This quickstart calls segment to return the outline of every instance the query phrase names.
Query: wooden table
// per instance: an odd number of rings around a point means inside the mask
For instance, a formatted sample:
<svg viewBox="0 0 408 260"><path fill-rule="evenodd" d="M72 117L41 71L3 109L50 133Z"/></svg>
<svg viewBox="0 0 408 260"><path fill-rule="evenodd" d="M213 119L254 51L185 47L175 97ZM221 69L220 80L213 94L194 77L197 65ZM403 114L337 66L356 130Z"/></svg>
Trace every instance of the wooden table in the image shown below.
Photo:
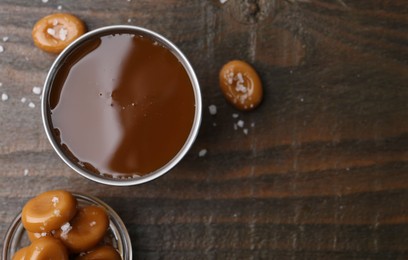
<svg viewBox="0 0 408 260"><path fill-rule="evenodd" d="M122 218L130 233L136 258L149 259L408 259L408 2L404 0L229 0L223 4L219 1L199 0L184 1L168 0L67 1L53 0L0 0L0 45L4 47L0 55L0 91L7 100L0 100L0 236L3 237L10 223L26 201L40 192L58 188L95 195L110 204ZM34 47L31 37L32 26L40 17L57 12L71 12L85 21L89 30L116 24L138 25L157 31L170 39L186 54L195 69L201 85L204 106L202 126L196 142L185 158L168 174L150 183L131 187L110 187L87 180L68 168L51 148L43 130L40 113L40 96L33 93L33 86L41 86L55 57ZM233 59L246 60L254 66L262 78L265 93L262 105L254 111L243 114L227 104L218 87L218 72L223 63ZM209 113L208 106L214 104L218 109L216 116ZM233 129L238 120L244 121L244 128ZM207 149L207 154L200 158L199 151Z"/></svg>

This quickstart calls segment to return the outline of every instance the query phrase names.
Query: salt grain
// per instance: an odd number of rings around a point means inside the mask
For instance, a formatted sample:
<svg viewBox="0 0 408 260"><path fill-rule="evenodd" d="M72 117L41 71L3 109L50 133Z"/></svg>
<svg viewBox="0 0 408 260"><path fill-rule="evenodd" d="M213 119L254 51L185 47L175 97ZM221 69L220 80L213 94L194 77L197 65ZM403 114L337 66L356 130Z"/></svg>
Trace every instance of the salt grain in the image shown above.
<svg viewBox="0 0 408 260"><path fill-rule="evenodd" d="M22 99L21 97L21 102L24 103L28 100L24 97Z"/></svg>
<svg viewBox="0 0 408 260"><path fill-rule="evenodd" d="M54 215L58 217L61 216L60 211L59 209L55 209L54 211Z"/></svg>
<svg viewBox="0 0 408 260"><path fill-rule="evenodd" d="M3 101L7 101L9 97L8 96L6 93L3 93L1 96L1 100Z"/></svg>
<svg viewBox="0 0 408 260"><path fill-rule="evenodd" d="M96 223L97 222L94 221L90 222L89 226L90 224L90 227L92 227L96 225Z"/></svg>
<svg viewBox="0 0 408 260"><path fill-rule="evenodd" d="M207 108L209 108L209 112L211 115L215 115L217 112L217 107L215 105L211 105Z"/></svg>
<svg viewBox="0 0 408 260"><path fill-rule="evenodd" d="M246 136L248 134L248 130L249 129L245 128L244 127L243 132Z"/></svg>
<svg viewBox="0 0 408 260"><path fill-rule="evenodd" d="M41 87L34 86L32 90L33 93L37 95L40 95L42 91Z"/></svg>
<svg viewBox="0 0 408 260"><path fill-rule="evenodd" d="M0 45L0 53L4 52L4 47Z"/></svg>
<svg viewBox="0 0 408 260"><path fill-rule="evenodd" d="M52 28L48 28L47 31L48 34L54 37L56 37L56 33L54 29Z"/></svg>
<svg viewBox="0 0 408 260"><path fill-rule="evenodd" d="M219 0L221 4L223 4L227 2L229 0Z"/></svg>
<svg viewBox="0 0 408 260"><path fill-rule="evenodd" d="M207 150L205 149L201 149L203 150L200 150L198 155L199 157L203 157L207 154Z"/></svg>
<svg viewBox="0 0 408 260"><path fill-rule="evenodd" d="M61 4L60 6L59 4L57 7L58 10L61 10L62 8Z"/></svg>
<svg viewBox="0 0 408 260"><path fill-rule="evenodd" d="M47 0L42 0L43 3L47 3L49 1Z"/></svg>
<svg viewBox="0 0 408 260"><path fill-rule="evenodd" d="M239 83L243 83L244 81L243 77L241 73L239 73L238 72L237 77Z"/></svg>
<svg viewBox="0 0 408 260"><path fill-rule="evenodd" d="M9 37L6 36L2 38L3 40L3 42L7 42L9 38Z"/></svg>
<svg viewBox="0 0 408 260"><path fill-rule="evenodd" d="M28 107L33 108L35 108L35 104L33 102L29 102Z"/></svg>
<svg viewBox="0 0 408 260"><path fill-rule="evenodd" d="M255 123L253 121L251 124L252 129L254 126L255 128Z"/></svg>
<svg viewBox="0 0 408 260"><path fill-rule="evenodd" d="M67 223L63 224L65 225L62 225L60 229L62 230L62 232L60 236L63 238L66 238L67 236L67 235L72 228L72 227L68 221Z"/></svg>
<svg viewBox="0 0 408 260"><path fill-rule="evenodd" d="M132 21L130 17L127 21L129 23L133 22Z"/></svg>
<svg viewBox="0 0 408 260"><path fill-rule="evenodd" d="M24 176L28 176L29 172L29 170L28 169L24 169L24 173L23 171Z"/></svg>
<svg viewBox="0 0 408 260"><path fill-rule="evenodd" d="M241 129L244 125L244 121L243 120L239 120L237 123L237 127L238 125Z"/></svg>
<svg viewBox="0 0 408 260"><path fill-rule="evenodd" d="M55 208L58 203L59 201L59 198L57 197L53 197L52 199L53 205Z"/></svg>
<svg viewBox="0 0 408 260"><path fill-rule="evenodd" d="M65 41L67 37L68 33L68 30L64 28L61 28L59 32L59 38L63 41Z"/></svg>
<svg viewBox="0 0 408 260"><path fill-rule="evenodd" d="M238 118L239 116L240 115L235 113L233 114L232 115L233 118Z"/></svg>
<svg viewBox="0 0 408 260"><path fill-rule="evenodd" d="M233 127L235 131L236 130L238 129L238 128L237 124L234 123Z"/></svg>

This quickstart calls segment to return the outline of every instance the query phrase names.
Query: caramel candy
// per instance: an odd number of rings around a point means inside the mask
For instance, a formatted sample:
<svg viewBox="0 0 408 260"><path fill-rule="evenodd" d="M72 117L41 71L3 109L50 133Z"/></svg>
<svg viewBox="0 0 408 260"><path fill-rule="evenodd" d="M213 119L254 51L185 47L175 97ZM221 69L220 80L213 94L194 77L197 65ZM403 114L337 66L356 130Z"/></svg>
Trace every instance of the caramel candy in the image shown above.
<svg viewBox="0 0 408 260"><path fill-rule="evenodd" d="M71 252L78 253L87 251L91 249L97 245L103 238L108 228L109 224L109 219L104 209L100 207L96 206L87 206L79 209L77 214L72 220L72 221L65 226L61 227L61 229L56 231L55 237L60 238L63 243Z"/></svg>
<svg viewBox="0 0 408 260"><path fill-rule="evenodd" d="M28 247L26 252L25 259L34 260L45 260L43 259L52 260L68 260L68 254L67 250L63 244L57 239L50 237L43 237L37 240L36 240Z"/></svg>
<svg viewBox="0 0 408 260"><path fill-rule="evenodd" d="M28 248L29 247L24 247L19 250L13 255L12 260L25 260L26 255Z"/></svg>
<svg viewBox="0 0 408 260"><path fill-rule="evenodd" d="M76 200L71 193L61 190L54 190L52 191L48 191L38 195L27 202L22 211L22 221L23 225L28 232L38 233L49 232L60 228L65 223L71 220L74 216L76 212L77 201Z"/></svg>
<svg viewBox="0 0 408 260"><path fill-rule="evenodd" d="M261 81L257 73L251 65L243 61L237 60L233 60L224 65L220 71L219 76L219 81L220 87L226 99L239 110L248 111L254 109L262 102L263 90Z"/></svg>
<svg viewBox="0 0 408 260"><path fill-rule="evenodd" d="M87 253L76 258L76 260L105 260L103 259L110 260L122 260L122 259L119 253L111 246L101 246Z"/></svg>
<svg viewBox="0 0 408 260"><path fill-rule="evenodd" d="M56 13L44 17L37 22L33 28L32 33L32 37L36 46L41 49L47 52L54 53L59 53L73 41L80 36L85 33L86 29L84 23L78 18L70 14Z"/></svg>

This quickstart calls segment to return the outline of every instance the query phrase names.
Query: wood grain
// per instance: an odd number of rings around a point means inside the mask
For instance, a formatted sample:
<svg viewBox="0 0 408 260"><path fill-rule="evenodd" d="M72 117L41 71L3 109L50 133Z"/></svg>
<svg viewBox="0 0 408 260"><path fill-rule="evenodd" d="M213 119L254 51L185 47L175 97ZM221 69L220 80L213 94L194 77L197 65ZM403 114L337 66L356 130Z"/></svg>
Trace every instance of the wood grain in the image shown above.
<svg viewBox="0 0 408 260"><path fill-rule="evenodd" d="M28 199L42 191L58 188L96 195L111 205L123 219L129 231L136 259L408 259L408 2L404 0L271 0L228 0L224 5L217 1L183 1L169 0L147 1L58 1L0 0L0 44L5 49L0 55L0 94L7 93L9 100L0 102L0 236L3 237L11 221ZM153 182L133 187L109 187L86 180L68 168L53 151L42 128L39 96L32 93L33 86L41 86L55 57L35 48L31 39L31 28L39 18L57 11L60 4L63 12L70 12L84 20L90 30L112 24L134 24L154 30L169 38L185 53L195 69L201 85L204 108L202 125L196 142L182 162L168 174ZM265 94L263 104L253 112L242 114L226 103L218 87L218 71L224 63L232 59L242 59L251 63L258 71L264 84ZM233 129L238 120L243 120L249 135ZM214 116L210 115L207 106L215 104L219 112ZM197 156L201 149L209 150L205 157ZM34 102L35 108L28 108L28 102ZM237 120L231 116L235 113L240 114Z"/></svg>

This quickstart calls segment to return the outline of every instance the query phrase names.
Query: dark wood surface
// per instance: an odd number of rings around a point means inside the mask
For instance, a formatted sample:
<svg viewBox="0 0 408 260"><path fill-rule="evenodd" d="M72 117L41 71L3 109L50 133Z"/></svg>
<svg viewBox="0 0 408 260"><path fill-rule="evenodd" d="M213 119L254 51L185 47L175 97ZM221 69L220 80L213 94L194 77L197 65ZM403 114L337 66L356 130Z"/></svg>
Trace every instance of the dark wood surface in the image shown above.
<svg viewBox="0 0 408 260"><path fill-rule="evenodd" d="M6 93L9 99L0 103L0 236L3 237L10 222L29 198L43 191L58 188L95 195L110 204L122 218L130 233L136 258L141 259L408 259L408 2L404 0L228 0L224 5L217 1L136 0L98 1L84 0L78 1L0 0L0 44L5 49L0 54L0 95ZM204 106L202 126L194 146L180 164L169 173L153 182L134 187L110 187L92 182L79 176L65 165L51 148L41 124L39 96L32 93L33 86L42 86L47 72L55 57L34 47L31 37L32 26L41 17L58 11L59 4L64 12L73 13L85 21L89 30L108 25L121 24L139 25L159 32L175 43L187 56L195 69L201 85ZM218 87L218 71L223 64L232 59L243 59L252 64L261 76L265 91L264 102L257 110L247 113L239 112L226 103ZM242 119L249 132L246 136L241 129L235 130L233 124ZM212 104L216 105L219 111L214 117L208 113L208 106ZM203 148L209 152L203 157L198 156ZM27 102L33 102L36 108L30 108ZM233 112L239 114L238 120L232 117Z"/></svg>

